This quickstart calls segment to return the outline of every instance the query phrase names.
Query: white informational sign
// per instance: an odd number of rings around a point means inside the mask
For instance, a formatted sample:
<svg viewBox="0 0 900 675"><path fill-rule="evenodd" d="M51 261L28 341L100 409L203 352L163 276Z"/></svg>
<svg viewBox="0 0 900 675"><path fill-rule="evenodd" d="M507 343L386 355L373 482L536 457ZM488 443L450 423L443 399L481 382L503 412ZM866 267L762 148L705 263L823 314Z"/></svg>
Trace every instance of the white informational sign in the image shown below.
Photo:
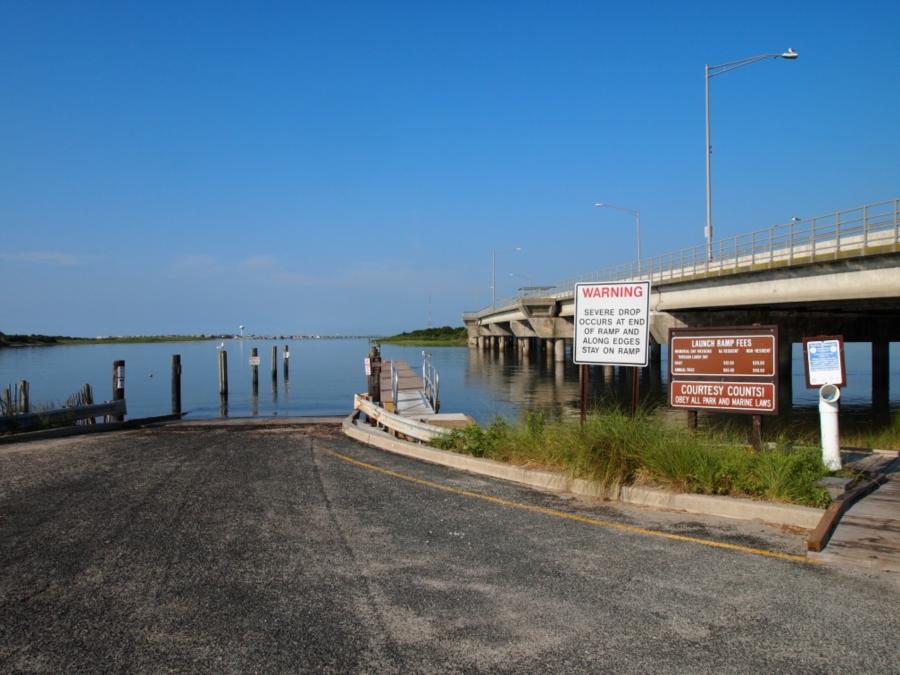
<svg viewBox="0 0 900 675"><path fill-rule="evenodd" d="M259 366L260 364L260 357L258 356L250 356L249 359L249 365L252 366Z"/></svg>
<svg viewBox="0 0 900 675"><path fill-rule="evenodd" d="M828 384L843 384L843 372L841 360L841 347L839 339L824 339L826 340L810 341L806 342L807 360L810 386L820 386Z"/></svg>
<svg viewBox="0 0 900 675"><path fill-rule="evenodd" d="M364 357L364 365L365 375L367 376L371 376L372 372L371 371L371 362L370 358L366 357L365 359Z"/></svg>
<svg viewBox="0 0 900 675"><path fill-rule="evenodd" d="M626 282L579 283L575 285L575 329L573 349L574 362L578 364L635 366L647 366L649 359L650 281Z"/></svg>

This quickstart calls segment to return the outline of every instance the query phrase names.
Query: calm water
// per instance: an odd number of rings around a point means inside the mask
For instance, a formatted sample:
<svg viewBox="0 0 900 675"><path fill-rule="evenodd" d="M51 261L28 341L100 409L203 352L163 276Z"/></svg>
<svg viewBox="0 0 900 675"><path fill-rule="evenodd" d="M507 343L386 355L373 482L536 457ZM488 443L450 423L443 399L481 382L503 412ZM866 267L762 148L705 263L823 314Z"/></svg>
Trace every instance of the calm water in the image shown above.
<svg viewBox="0 0 900 675"><path fill-rule="evenodd" d="M217 341L204 342L118 345L75 345L0 349L0 387L26 378L30 383L33 404L59 404L86 383L92 384L96 400L107 400L111 394L111 363L118 358L126 361L126 397L129 417L145 417L170 413L170 355L182 354L182 404L190 419L220 417L217 383ZM367 340L316 340L290 341L290 380L283 382L280 358L285 341L226 341L229 363L228 416L333 415L349 413L354 393L367 389L362 362L368 350ZM578 368L571 364L553 364L539 355L524 362L513 354L490 354L462 348L432 348L433 361L440 372L442 411L466 413L483 423L498 415L513 419L526 409L540 409L555 413L576 411L579 404ZM846 344L848 386L842 392L842 415L869 416L871 372L869 344ZM614 396L630 401L630 376L604 383L594 369L591 376L591 398L597 400ZM801 346L795 344L793 374L795 408L815 408L817 392L804 388ZM900 409L900 344L891 344L891 409ZM404 359L415 367L421 363L421 348L384 345L383 357ZM645 376L641 392L656 402L665 402L665 354L663 350L663 380L656 382ZM248 358L252 347L257 347L261 356L258 399L251 396L251 374ZM272 387L270 376L271 344L279 347L278 382Z"/></svg>

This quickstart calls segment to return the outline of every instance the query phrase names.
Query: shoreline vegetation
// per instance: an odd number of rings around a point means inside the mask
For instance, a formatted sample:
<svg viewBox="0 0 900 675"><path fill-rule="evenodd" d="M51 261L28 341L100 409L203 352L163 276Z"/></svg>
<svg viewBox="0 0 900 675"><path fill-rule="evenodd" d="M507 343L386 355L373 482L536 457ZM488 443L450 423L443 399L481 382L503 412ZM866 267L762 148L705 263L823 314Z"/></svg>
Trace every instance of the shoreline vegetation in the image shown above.
<svg viewBox="0 0 900 675"><path fill-rule="evenodd" d="M178 342L187 342L237 339L231 334L169 335L135 336L106 336L88 337L54 336L35 334L5 334L0 331L0 348L88 344L132 344ZM316 335L275 335L271 336L247 335L242 339L249 341L254 340L294 340L317 339L374 339L370 336Z"/></svg>
<svg viewBox="0 0 900 675"><path fill-rule="evenodd" d="M595 480L612 491L627 485L662 487L685 493L737 496L825 508L832 499L816 482L831 473L822 465L820 448L791 441L781 435L768 449L756 452L732 434L721 432L692 433L672 426L643 412L633 418L623 410L591 411L583 428L577 419L547 420L541 413L530 413L516 423L497 418L485 428L474 424L431 442L435 447L512 464L561 470L575 477Z"/></svg>
<svg viewBox="0 0 900 675"><path fill-rule="evenodd" d="M464 327L458 327L444 326L436 328L419 329L379 339L378 343L405 345L450 346L466 346L468 339L468 330Z"/></svg>

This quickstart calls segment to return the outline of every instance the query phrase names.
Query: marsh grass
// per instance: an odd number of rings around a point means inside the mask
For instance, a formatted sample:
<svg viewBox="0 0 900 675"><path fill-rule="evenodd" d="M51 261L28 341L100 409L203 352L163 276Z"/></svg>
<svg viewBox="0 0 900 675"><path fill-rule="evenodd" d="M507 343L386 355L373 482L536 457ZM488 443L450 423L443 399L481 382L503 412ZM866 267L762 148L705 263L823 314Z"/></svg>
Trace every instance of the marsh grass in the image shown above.
<svg viewBox="0 0 900 675"><path fill-rule="evenodd" d="M577 420L547 420L542 414L530 413L514 425L498 417L486 429L473 425L434 442L438 447L514 464L546 467L564 471L575 477L591 479L612 490L627 484L656 485L684 492L717 495L739 495L821 507L831 501L826 491L816 486L815 482L829 473L822 464L819 450L814 447L796 447L782 438L774 447L757 453L735 439L734 434L728 431L693 434L642 413L634 418L619 409L591 412L583 428Z"/></svg>

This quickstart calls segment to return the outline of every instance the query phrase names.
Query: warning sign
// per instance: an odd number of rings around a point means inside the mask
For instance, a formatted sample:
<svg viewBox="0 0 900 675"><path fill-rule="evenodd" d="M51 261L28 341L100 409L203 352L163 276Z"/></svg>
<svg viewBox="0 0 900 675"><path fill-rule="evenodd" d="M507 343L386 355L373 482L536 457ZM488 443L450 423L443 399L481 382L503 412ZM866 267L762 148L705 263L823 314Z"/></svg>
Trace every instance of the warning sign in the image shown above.
<svg viewBox="0 0 900 675"><path fill-rule="evenodd" d="M573 353L574 362L578 364L638 366L647 366L649 353L649 311L650 281L638 281L634 282L581 283L575 284L575 331Z"/></svg>

